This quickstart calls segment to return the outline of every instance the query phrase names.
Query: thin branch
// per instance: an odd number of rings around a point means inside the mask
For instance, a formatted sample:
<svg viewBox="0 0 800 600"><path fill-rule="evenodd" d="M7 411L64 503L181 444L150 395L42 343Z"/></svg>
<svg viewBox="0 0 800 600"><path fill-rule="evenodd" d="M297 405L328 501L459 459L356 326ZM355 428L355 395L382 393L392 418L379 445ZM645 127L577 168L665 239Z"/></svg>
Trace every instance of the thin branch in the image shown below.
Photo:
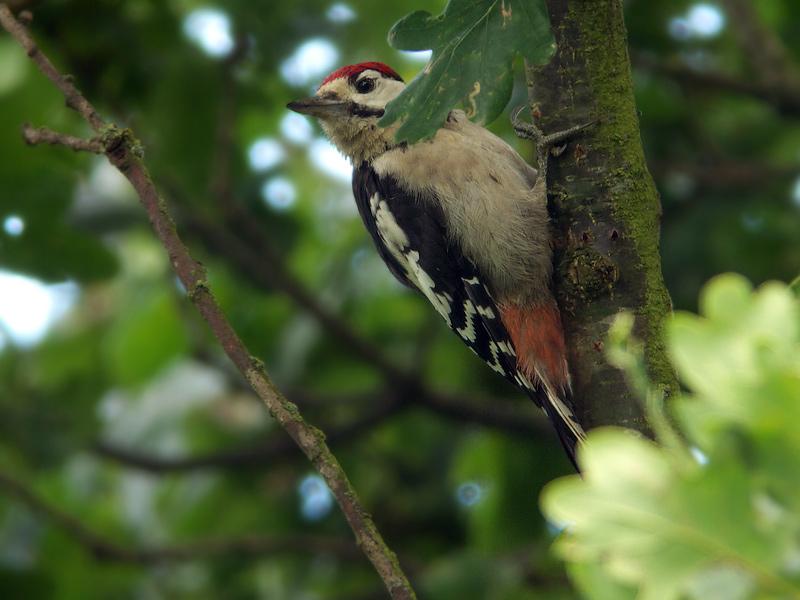
<svg viewBox="0 0 800 600"><path fill-rule="evenodd" d="M723 188L757 186L762 185L766 182L772 182L789 179L800 175L800 164L775 165L757 162L732 160L708 163L657 161L648 162L651 172L658 178L664 178L676 173L689 176L695 183L704 188Z"/></svg>
<svg viewBox="0 0 800 600"><path fill-rule="evenodd" d="M189 299L194 303L228 356L251 385L273 416L299 446L326 482L354 533L359 546L369 559L393 598L410 599L416 596L395 555L387 546L369 514L365 510L348 478L325 442L323 433L306 422L299 413L297 407L280 394L267 374L263 364L252 356L221 310L209 288L204 267L192 257L177 231L164 199L159 195L141 158L141 148L131 132L106 123L68 78L63 77L37 47L22 24L15 19L6 5L0 6L0 23L20 44L39 68L64 95L68 105L78 111L97 133L101 134L108 159L130 182L136 191L157 236L168 253L172 267L187 291Z"/></svg>
<svg viewBox="0 0 800 600"><path fill-rule="evenodd" d="M239 537L202 539L166 546L136 548L107 539L88 528L78 519L43 499L24 483L8 474L0 471L0 489L61 529L82 546L98 561L148 564L192 560L231 555L250 556L290 552L308 554L328 554L349 560L357 560L362 554L349 540L330 537L295 535L288 537L247 535Z"/></svg>
<svg viewBox="0 0 800 600"><path fill-rule="evenodd" d="M520 399L519 402L487 397L473 397L425 390L413 397L412 403L438 414L457 421L493 428L528 439L555 436L554 431L545 418L531 402Z"/></svg>
<svg viewBox="0 0 800 600"><path fill-rule="evenodd" d="M751 97L771 104L781 113L788 116L800 116L800 91L770 82L746 79L710 70L697 70L679 62L664 62L641 56L635 56L634 61L635 66L670 78L681 84L691 87L739 94Z"/></svg>
<svg viewBox="0 0 800 600"><path fill-rule="evenodd" d="M352 442L402 411L417 407L423 408L454 421L494 428L527 439L554 435L544 418L538 417L528 403L511 402L496 398L472 398L425 392L412 397L386 393L383 399L370 398L367 403L373 407L370 411L348 423L326 428L328 443L333 446ZM267 443L252 447L218 451L190 456L166 457L135 449L121 447L108 441L96 441L91 450L100 457L115 461L127 467L158 474L209 469L246 469L257 468L294 458L297 454L295 447L287 438L271 438ZM327 398L323 404L332 405L342 404L346 400ZM523 411L514 405L524 406L531 411Z"/></svg>
<svg viewBox="0 0 800 600"><path fill-rule="evenodd" d="M95 109L84 97L74 84L71 75L62 75L55 67L47 56L43 54L28 33L23 23L15 19L9 8L4 4L0 4L0 21L5 29L11 34L39 69L57 88L65 98L67 106L79 113L98 134L106 125ZM30 13L26 14L30 17Z"/></svg>
<svg viewBox="0 0 800 600"><path fill-rule="evenodd" d="M134 547L108 539L87 527L78 519L45 499L20 479L0 470L0 490L25 506L32 512L61 530L99 562L150 565L227 557L251 557L278 554L293 553L303 555L329 555L343 561L359 561L363 555L349 540L337 537L302 534L294 534L290 536L272 536L250 535L197 539L176 544ZM526 579L538 586L568 584L562 572L540 571L535 569L530 555L535 551L542 552L537 546L517 550L495 559L500 564L522 565ZM420 572L424 566L409 560L412 572ZM383 598L378 592L372 592L364 598Z"/></svg>
<svg viewBox="0 0 800 600"><path fill-rule="evenodd" d="M796 94L800 94L800 70L791 57L787 49L775 32L764 24L758 13L753 0L721 0L728 15L732 30L742 48L744 55L753 67L753 75L764 83L793 90Z"/></svg>
<svg viewBox="0 0 800 600"><path fill-rule="evenodd" d="M35 128L28 124L24 124L22 128L22 137L27 144L33 146L43 144L62 146L72 149L74 151L80 151L98 154L103 154L105 150L101 142L96 139L85 139L61 133L45 128Z"/></svg>
<svg viewBox="0 0 800 600"><path fill-rule="evenodd" d="M92 448L93 452L101 457L113 460L130 467L154 473L198 470L212 468L246 468L261 467L297 456L296 447L287 437L273 437L266 443L256 447L236 449L186 457L162 457L132 449L127 449L106 441L97 441ZM401 404L397 399L391 398L364 416L338 427L328 429L326 437L329 446L352 439L370 430L396 413L401 408Z"/></svg>

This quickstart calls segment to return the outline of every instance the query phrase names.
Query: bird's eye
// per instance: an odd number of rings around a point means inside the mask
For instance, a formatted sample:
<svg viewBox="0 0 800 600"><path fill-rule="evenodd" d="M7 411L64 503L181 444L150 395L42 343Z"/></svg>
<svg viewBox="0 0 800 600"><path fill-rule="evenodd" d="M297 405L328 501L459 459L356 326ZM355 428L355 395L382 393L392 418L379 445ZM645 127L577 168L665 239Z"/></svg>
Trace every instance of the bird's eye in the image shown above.
<svg viewBox="0 0 800 600"><path fill-rule="evenodd" d="M371 92L375 89L375 79L371 78L365 78L356 82L356 89L359 93L364 94Z"/></svg>

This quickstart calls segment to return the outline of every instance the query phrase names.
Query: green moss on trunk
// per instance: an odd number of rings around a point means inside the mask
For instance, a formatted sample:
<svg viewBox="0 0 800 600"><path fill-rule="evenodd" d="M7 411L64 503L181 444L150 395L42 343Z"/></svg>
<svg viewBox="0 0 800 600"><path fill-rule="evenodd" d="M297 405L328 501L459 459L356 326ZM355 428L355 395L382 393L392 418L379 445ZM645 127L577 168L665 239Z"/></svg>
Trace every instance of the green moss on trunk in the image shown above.
<svg viewBox="0 0 800 600"><path fill-rule="evenodd" d="M641 406L626 386L622 375L605 362L603 346L609 324L618 310L627 309L637 314L635 333L645 341L648 371L653 381L671 391L678 388L663 346L663 326L672 306L662 279L659 249L660 200L644 158L634 97L621 0L548 0L548 4L558 44L558 53L550 64L528 70L534 114L541 114L541 125L547 132L596 119L598 124L573 143L562 156L554 160L550 173L551 207L556 230L556 286L564 317L578 411L586 428L611 423L648 431Z"/></svg>

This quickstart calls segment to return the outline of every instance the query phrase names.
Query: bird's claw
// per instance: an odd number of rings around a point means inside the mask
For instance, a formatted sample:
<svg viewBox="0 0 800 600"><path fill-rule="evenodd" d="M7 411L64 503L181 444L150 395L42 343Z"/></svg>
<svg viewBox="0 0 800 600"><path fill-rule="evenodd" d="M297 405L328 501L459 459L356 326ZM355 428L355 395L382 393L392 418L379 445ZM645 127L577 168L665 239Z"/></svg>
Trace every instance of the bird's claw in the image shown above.
<svg viewBox="0 0 800 600"><path fill-rule="evenodd" d="M537 154L540 170L545 171L548 153L558 157L565 151L568 140L584 130L596 124L597 120L575 126L550 134L546 134L535 124L523 121L519 118L521 113L526 108L524 104L514 111L511 118L512 126L517 136L526 139L532 140L536 145Z"/></svg>
<svg viewBox="0 0 800 600"><path fill-rule="evenodd" d="M532 140L542 149L547 149L567 140L584 130L596 124L598 120L593 120L587 123L575 126L550 134L546 134L535 124L526 122L520 119L520 115L526 106L522 105L513 112L511 119L512 126L515 132L519 137Z"/></svg>
<svg viewBox="0 0 800 600"><path fill-rule="evenodd" d="M545 136L542 130L532 123L525 122L519 118L520 115L525 108L525 105L521 105L513 114L511 120L512 126L517 136L524 139L528 139L534 141L538 146Z"/></svg>

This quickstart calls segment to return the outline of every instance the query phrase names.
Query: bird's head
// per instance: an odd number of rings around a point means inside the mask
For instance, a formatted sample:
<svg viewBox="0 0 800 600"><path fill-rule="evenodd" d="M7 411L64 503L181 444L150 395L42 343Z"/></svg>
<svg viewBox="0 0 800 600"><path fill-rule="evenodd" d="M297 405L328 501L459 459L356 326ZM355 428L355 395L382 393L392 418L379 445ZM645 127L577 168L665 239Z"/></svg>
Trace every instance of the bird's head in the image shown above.
<svg viewBox="0 0 800 600"><path fill-rule="evenodd" d="M357 165L365 160L371 160L393 146L394 128L381 129L377 123L383 115L387 104L405 88L402 78L391 68L380 62L367 62L340 68L325 78L314 96L287 104L290 110L317 118L325 132L333 143Z"/></svg>

